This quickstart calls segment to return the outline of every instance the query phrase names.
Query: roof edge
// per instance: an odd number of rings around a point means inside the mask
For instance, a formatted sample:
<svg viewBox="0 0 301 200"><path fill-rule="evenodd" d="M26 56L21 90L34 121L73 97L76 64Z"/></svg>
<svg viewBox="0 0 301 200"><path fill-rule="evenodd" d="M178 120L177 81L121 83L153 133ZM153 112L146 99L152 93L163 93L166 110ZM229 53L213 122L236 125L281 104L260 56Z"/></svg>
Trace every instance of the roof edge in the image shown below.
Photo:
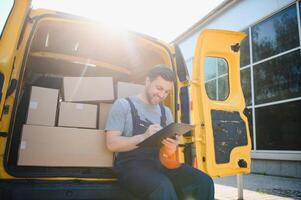
<svg viewBox="0 0 301 200"><path fill-rule="evenodd" d="M224 0L224 1L217 6L217 7L212 10L206 15L185 31L182 33L171 42L174 43L179 43L181 42L199 30L200 30L200 27L207 23L215 17L219 15L220 13L224 11L229 7L239 1L240 0Z"/></svg>

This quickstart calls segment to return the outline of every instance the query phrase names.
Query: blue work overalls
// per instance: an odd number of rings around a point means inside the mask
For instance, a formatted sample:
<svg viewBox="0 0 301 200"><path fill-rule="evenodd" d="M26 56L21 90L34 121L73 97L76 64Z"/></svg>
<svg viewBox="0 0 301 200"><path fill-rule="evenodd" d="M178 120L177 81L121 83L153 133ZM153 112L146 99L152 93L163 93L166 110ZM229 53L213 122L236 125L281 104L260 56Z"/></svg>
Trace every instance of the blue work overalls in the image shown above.
<svg viewBox="0 0 301 200"><path fill-rule="evenodd" d="M202 172L183 163L178 169L167 169L160 163L159 156L159 149L149 148L142 148L140 147L131 151L118 153L114 163L114 170L116 173L121 186L131 194L137 198L143 200L149 199L152 200L168 200L187 199L210 200L214 200L214 185L212 180L209 176ZM133 125L133 135L143 134L152 123L148 120L145 121L141 120L133 103L129 98L125 98L129 103L131 110ZM165 109L163 105L160 105L161 111L161 120L160 124L162 127L166 126L166 120Z"/></svg>

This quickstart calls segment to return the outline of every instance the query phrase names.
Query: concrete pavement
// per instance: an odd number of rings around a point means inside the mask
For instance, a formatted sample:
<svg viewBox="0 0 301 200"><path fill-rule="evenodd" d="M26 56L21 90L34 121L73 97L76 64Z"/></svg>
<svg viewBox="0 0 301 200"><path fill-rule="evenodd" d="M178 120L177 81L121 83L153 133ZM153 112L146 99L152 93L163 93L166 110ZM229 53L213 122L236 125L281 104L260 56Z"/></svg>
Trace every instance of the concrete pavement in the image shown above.
<svg viewBox="0 0 301 200"><path fill-rule="evenodd" d="M256 174L250 174L246 175L243 175L243 187L244 185L243 195L245 200L286 200L301 199L301 179L293 178L289 178L273 176L269 176ZM238 198L238 193L236 181L236 176L229 176L231 177L214 178L215 188L215 198L219 200L234 200Z"/></svg>

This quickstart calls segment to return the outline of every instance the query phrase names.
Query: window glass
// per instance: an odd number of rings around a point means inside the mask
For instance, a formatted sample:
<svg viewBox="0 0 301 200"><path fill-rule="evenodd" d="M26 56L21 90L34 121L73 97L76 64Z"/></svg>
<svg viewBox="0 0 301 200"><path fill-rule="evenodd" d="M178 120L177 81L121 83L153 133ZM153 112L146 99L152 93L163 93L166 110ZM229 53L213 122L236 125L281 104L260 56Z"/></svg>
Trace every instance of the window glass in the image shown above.
<svg viewBox="0 0 301 200"><path fill-rule="evenodd" d="M210 99L215 100L217 99L216 84L216 79L209 81L205 83L205 86L207 94Z"/></svg>
<svg viewBox="0 0 301 200"><path fill-rule="evenodd" d="M3 30L10 13L12 9L14 2L13 0L3 0L1 1L0 2L0 11L1 15L0 20L0 26L1 36L3 31Z"/></svg>
<svg viewBox="0 0 301 200"><path fill-rule="evenodd" d="M299 14L300 18L300 22L301 20L301 4L299 0L299 8L300 16Z"/></svg>
<svg viewBox="0 0 301 200"><path fill-rule="evenodd" d="M212 79L217 78L217 62L216 58L211 57L207 57L205 61L204 71L205 81L211 80Z"/></svg>
<svg viewBox="0 0 301 200"><path fill-rule="evenodd" d="M229 87L228 76L223 76L217 79L218 83L218 90L217 94L218 92L217 100L223 100L227 99L229 92Z"/></svg>
<svg viewBox="0 0 301 200"><path fill-rule="evenodd" d="M277 101L301 96L301 61L300 50L296 51L276 58L254 66L254 84L255 100L255 104L268 103L266 102Z"/></svg>
<svg viewBox="0 0 301 200"><path fill-rule="evenodd" d="M241 83L245 99L246 106L248 106L252 104L251 99L251 83L250 68L246 68L246 69L241 70Z"/></svg>
<svg viewBox="0 0 301 200"><path fill-rule="evenodd" d="M255 109L256 117L256 141L257 149L262 150L301 150L301 136L300 132L301 128L301 101L295 101L293 102L280 104L276 105L257 108Z"/></svg>
<svg viewBox="0 0 301 200"><path fill-rule="evenodd" d="M279 13L264 21L252 27L252 41L253 57L253 61L255 62L274 55L299 46L298 24L297 19L296 8L295 4Z"/></svg>
<svg viewBox="0 0 301 200"><path fill-rule="evenodd" d="M250 64L250 54L249 37L249 33L248 29L244 31L243 32L247 34L245 38L243 39L241 43L240 54L240 67L242 67Z"/></svg>
<svg viewBox="0 0 301 200"><path fill-rule="evenodd" d="M228 65L225 59L221 58L213 57L207 57L205 60L204 73L205 81L205 85L208 97L213 100L224 100L228 97L229 93L229 82L228 69Z"/></svg>
<svg viewBox="0 0 301 200"><path fill-rule="evenodd" d="M228 73L228 67L227 62L223 59L216 59L217 61L217 67L218 73L217 75L219 76L224 75Z"/></svg>

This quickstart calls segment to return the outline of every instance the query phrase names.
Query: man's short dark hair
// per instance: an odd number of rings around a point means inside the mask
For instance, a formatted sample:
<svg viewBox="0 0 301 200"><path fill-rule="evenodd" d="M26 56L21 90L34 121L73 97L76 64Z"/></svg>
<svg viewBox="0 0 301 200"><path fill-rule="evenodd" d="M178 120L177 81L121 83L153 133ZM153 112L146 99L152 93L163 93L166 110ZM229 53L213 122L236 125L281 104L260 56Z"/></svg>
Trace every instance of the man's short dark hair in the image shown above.
<svg viewBox="0 0 301 200"><path fill-rule="evenodd" d="M174 73L168 66L163 64L158 64L160 65L156 65L148 72L147 77L149 77L150 81L152 81L156 79L157 77L161 76L164 80L174 82L176 78Z"/></svg>

